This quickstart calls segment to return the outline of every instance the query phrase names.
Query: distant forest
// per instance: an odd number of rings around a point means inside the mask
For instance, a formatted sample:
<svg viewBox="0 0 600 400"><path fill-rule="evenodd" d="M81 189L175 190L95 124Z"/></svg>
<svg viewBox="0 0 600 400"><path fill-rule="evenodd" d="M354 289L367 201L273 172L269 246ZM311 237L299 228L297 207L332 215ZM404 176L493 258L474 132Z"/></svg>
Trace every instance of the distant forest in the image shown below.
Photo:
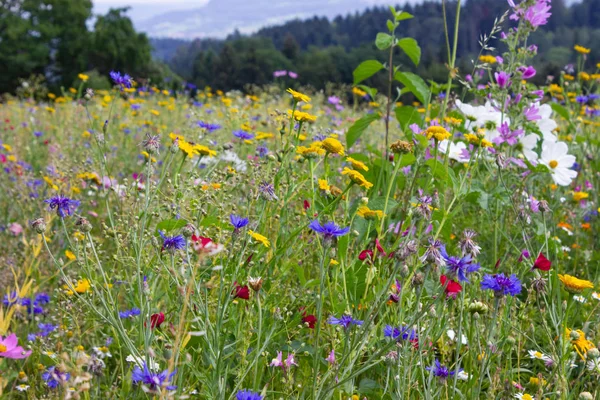
<svg viewBox="0 0 600 400"><path fill-rule="evenodd" d="M352 83L352 70L362 61L371 58L385 61L385 55L376 49L373 43L377 32L385 31L386 21L391 17L388 7L373 7L361 12L337 17L332 20L322 17L315 17L305 20L294 20L278 26L267 27L250 36L243 36L236 32L224 40L198 39L190 42L172 39L151 39L155 57L167 63L173 71L187 81L201 87L208 85L223 90L242 89L248 85L262 85L273 81L273 70L290 70L298 73L298 84L322 88L328 83ZM579 44L592 49L590 62L596 63L600 54L600 0L585 0L566 7L564 0L552 0L552 16L549 23L532 36L531 42L539 47L539 55L534 62L539 72L536 78L543 81L547 75L557 75L565 65L575 60L573 45ZM427 1L421 4L395 7L414 14L414 19L401 22L397 35L416 38L421 48L423 57L417 71L423 78L441 81L447 80L447 53L443 22L442 6L440 2ZM466 0L461 11L458 48L460 74L469 73L473 67L471 62L480 52L480 38L491 31L495 21L510 8L505 0ZM448 1L446 5L448 26L451 32L454 28L456 1ZM395 63L401 63L406 71L416 69L399 51ZM507 29L511 22L507 19L503 26ZM369 82L376 87L384 82ZM492 41L491 46L500 45Z"/></svg>

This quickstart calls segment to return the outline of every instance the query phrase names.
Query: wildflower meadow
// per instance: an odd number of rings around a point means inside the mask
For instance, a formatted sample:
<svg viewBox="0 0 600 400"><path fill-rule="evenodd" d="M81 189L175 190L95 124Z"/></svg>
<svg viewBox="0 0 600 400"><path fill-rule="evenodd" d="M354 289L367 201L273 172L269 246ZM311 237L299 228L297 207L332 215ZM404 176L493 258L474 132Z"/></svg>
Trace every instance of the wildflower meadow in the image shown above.
<svg viewBox="0 0 600 400"><path fill-rule="evenodd" d="M403 36L403 22L414 17L394 7L373 42L389 61L366 60L353 68L354 82L321 90L294 84L294 71L274 71L274 84L231 92L183 85L174 91L116 70L110 73L111 91L91 87L88 75L80 74L74 87L40 96L36 86L23 85L16 96L6 95L0 105L0 239L0 398L15 399L519 399L600 399L600 252L595 251L599 230L600 57L581 45L571 49L577 63L535 85L537 47L529 35L544 28L552 11L551 0L510 0L491 31L481 36L481 52L469 71L457 69L458 26L468 18L455 9L456 20L443 27L447 43L447 82L428 81L393 60L401 52L418 72L421 55L418 39ZM375 75L387 82L387 90L379 91L367 85ZM489 43L502 43L502 52Z"/></svg>

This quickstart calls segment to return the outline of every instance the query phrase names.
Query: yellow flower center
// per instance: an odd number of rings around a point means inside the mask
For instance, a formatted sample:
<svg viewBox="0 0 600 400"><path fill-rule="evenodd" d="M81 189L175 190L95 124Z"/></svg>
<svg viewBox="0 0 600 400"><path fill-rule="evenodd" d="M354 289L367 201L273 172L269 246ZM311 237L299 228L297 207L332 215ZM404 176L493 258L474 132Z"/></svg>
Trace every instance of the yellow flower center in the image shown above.
<svg viewBox="0 0 600 400"><path fill-rule="evenodd" d="M0 345L0 352L2 353L7 351L7 347L5 345L1 344Z"/></svg>
<svg viewBox="0 0 600 400"><path fill-rule="evenodd" d="M542 357L542 353L538 352L535 352L534 356L539 359L543 358Z"/></svg>
<svg viewBox="0 0 600 400"><path fill-rule="evenodd" d="M549 163L550 168L554 169L555 168L558 166L558 162L555 160L551 160Z"/></svg>

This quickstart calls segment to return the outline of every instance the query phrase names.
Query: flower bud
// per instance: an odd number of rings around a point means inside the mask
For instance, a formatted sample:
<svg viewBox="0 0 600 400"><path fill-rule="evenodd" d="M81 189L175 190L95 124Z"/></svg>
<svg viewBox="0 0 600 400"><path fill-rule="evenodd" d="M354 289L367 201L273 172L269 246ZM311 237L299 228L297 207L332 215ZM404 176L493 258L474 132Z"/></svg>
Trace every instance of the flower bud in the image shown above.
<svg viewBox="0 0 600 400"><path fill-rule="evenodd" d="M172 144L170 148L170 152L173 154L177 153L179 150L179 141L177 140L175 140Z"/></svg>
<svg viewBox="0 0 600 400"><path fill-rule="evenodd" d="M196 229L194 225L190 223L189 223L183 227L182 231L182 235L187 238L191 237L195 233Z"/></svg>
<svg viewBox="0 0 600 400"><path fill-rule="evenodd" d="M590 392L581 392L579 395L579 400L593 400L594 397L593 396Z"/></svg>
<svg viewBox="0 0 600 400"><path fill-rule="evenodd" d="M76 222L75 224L78 228L80 230L85 233L89 232L92 230L92 226L90 222L85 218L83 217L79 217Z"/></svg>
<svg viewBox="0 0 600 400"><path fill-rule="evenodd" d="M412 285L415 286L419 286L423 284L424 282L424 276L421 272L417 272L414 276L412 280Z"/></svg>
<svg viewBox="0 0 600 400"><path fill-rule="evenodd" d="M413 151L414 145L411 143L406 141L400 140L398 140L390 145L390 149L391 149L393 153L399 154L403 154L412 153Z"/></svg>
<svg viewBox="0 0 600 400"><path fill-rule="evenodd" d="M600 350L598 350L598 348L593 348L589 349L586 354L591 358L594 359L598 359L600 356Z"/></svg>
<svg viewBox="0 0 600 400"><path fill-rule="evenodd" d="M263 279L260 277L255 278L251 277L249 277L248 280L248 285L256 292L260 291L260 290L262 287L263 283Z"/></svg>
<svg viewBox="0 0 600 400"><path fill-rule="evenodd" d="M580 339L580 335L577 331L573 330L570 333L570 339L575 341Z"/></svg>
<svg viewBox="0 0 600 400"><path fill-rule="evenodd" d="M44 219L43 218L39 218L31 222L31 228L36 232L40 234L44 233L46 229L46 224Z"/></svg>

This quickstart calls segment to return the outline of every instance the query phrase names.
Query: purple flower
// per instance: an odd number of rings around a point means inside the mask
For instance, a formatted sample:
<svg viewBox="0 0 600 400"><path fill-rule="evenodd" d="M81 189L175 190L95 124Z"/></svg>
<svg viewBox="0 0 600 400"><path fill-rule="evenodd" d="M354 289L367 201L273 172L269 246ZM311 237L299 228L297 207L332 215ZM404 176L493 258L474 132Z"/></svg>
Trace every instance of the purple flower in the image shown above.
<svg viewBox="0 0 600 400"><path fill-rule="evenodd" d="M536 71L534 67L532 66L524 67L526 66L522 66L516 69L522 74L522 78L525 79L529 79L536 75Z"/></svg>
<svg viewBox="0 0 600 400"><path fill-rule="evenodd" d="M339 97L335 96L331 96L329 97L328 98L328 102L333 105L337 105L340 104L341 101Z"/></svg>
<svg viewBox="0 0 600 400"><path fill-rule="evenodd" d="M505 88L509 86L510 84L510 75L506 72L502 71L500 72L495 72L494 77L495 75L496 82L500 88Z"/></svg>
<svg viewBox="0 0 600 400"><path fill-rule="evenodd" d="M262 396L257 392L253 392L249 390L240 390L236 395L236 400L263 400L263 396Z"/></svg>
<svg viewBox="0 0 600 400"><path fill-rule="evenodd" d="M230 223L232 224L236 231L248 225L249 221L247 218L243 218L239 216L232 214L230 216Z"/></svg>
<svg viewBox="0 0 600 400"><path fill-rule="evenodd" d="M580 96L576 96L576 99L575 97L576 102L583 105L583 104L587 103L589 99L588 96L582 95L578 95Z"/></svg>
<svg viewBox="0 0 600 400"><path fill-rule="evenodd" d="M139 366L135 366L132 372L132 382L135 384L142 384L149 387L150 391L155 391L156 389L165 387L168 390L173 390L177 387L175 386L168 385L171 381L176 372L176 370L169 374L169 370L165 370L160 373L157 373L150 371L145 362L143 365L143 371Z"/></svg>
<svg viewBox="0 0 600 400"><path fill-rule="evenodd" d="M111 71L110 76L113 81L115 85L120 86L121 90L124 88L131 88L133 83L133 79L127 74L121 75L121 72Z"/></svg>
<svg viewBox="0 0 600 400"><path fill-rule="evenodd" d="M298 78L298 74L294 72L290 71L289 70L288 75L289 77L293 79L297 79Z"/></svg>
<svg viewBox="0 0 600 400"><path fill-rule="evenodd" d="M52 366L47 369L41 376L46 383L48 387L53 389L64 383L68 381L70 377L70 374L62 371L56 367Z"/></svg>
<svg viewBox="0 0 600 400"><path fill-rule="evenodd" d="M184 249L186 245L186 239L182 235L170 236L166 236L163 231L159 230L160 235L163 240L162 250L166 250L169 252L174 253L175 251Z"/></svg>
<svg viewBox="0 0 600 400"><path fill-rule="evenodd" d="M426 371L427 370L431 372L442 381L446 379L450 376L454 376L455 372L456 371L449 371L449 369L445 366L441 364L440 364L439 360L436 359L433 367L426 367ZM462 367L459 371L459 372L462 371Z"/></svg>
<svg viewBox="0 0 600 400"><path fill-rule="evenodd" d="M481 284L481 288L484 289L493 290L497 296L508 295L515 296L521 293L521 283L517 276L513 274L508 277L502 273L493 275L486 274L483 278Z"/></svg>
<svg viewBox="0 0 600 400"><path fill-rule="evenodd" d="M351 325L359 325L359 326L363 324L363 320L357 320L353 319L350 315L343 314L341 318L330 317L327 322L330 324L335 325L339 325L343 327L344 329L348 329Z"/></svg>
<svg viewBox="0 0 600 400"><path fill-rule="evenodd" d="M402 326L397 327L393 327L387 324L384 328L384 337L389 337L393 339L398 341L402 339L402 340L406 340L413 341L418 339L418 336L415 330L411 328Z"/></svg>
<svg viewBox="0 0 600 400"><path fill-rule="evenodd" d="M285 76L287 75L287 71L285 70L278 70L273 72L273 76L276 78Z"/></svg>
<svg viewBox="0 0 600 400"><path fill-rule="evenodd" d="M69 215L72 215L73 213L80 204L79 200L73 200L69 198L58 195L58 196L53 197L44 201L45 203L49 204L49 209L51 210L57 208L57 214L62 218Z"/></svg>
<svg viewBox="0 0 600 400"><path fill-rule="evenodd" d="M519 130L511 131L507 122L504 122L498 130L500 135L493 139L494 144L498 145L506 142L508 145L512 146L516 145L518 141L518 137L524 132L520 128Z"/></svg>
<svg viewBox="0 0 600 400"><path fill-rule="evenodd" d="M544 25L548 22L549 17L551 16L550 9L551 9L550 0L537 0L535 4L527 9L524 14L525 20L529 22L534 28Z"/></svg>
<svg viewBox="0 0 600 400"><path fill-rule="evenodd" d="M131 318L141 314L141 310L138 308L131 308L133 309L119 312L120 319L121 318L123 319L127 318Z"/></svg>
<svg viewBox="0 0 600 400"><path fill-rule="evenodd" d="M321 226L318 220L314 220L310 223L309 228L318 233L324 236L324 238L328 239L345 235L350 231L350 227L343 228L339 227L333 222L327 222Z"/></svg>
<svg viewBox="0 0 600 400"><path fill-rule="evenodd" d="M200 128L206 129L208 132L212 132L221 128L221 125L217 124L213 124L206 122L202 121L198 121L197 124Z"/></svg>
<svg viewBox="0 0 600 400"><path fill-rule="evenodd" d="M241 140L250 140L254 139L255 135L252 133L241 130L238 130L233 132L233 135Z"/></svg>
<svg viewBox="0 0 600 400"><path fill-rule="evenodd" d="M429 245L426 249L423 255L421 256L420 261L424 263L432 263L438 266L444 266L446 263L441 251L443 248L445 253L445 248L443 244L440 240L429 238Z"/></svg>
<svg viewBox="0 0 600 400"><path fill-rule="evenodd" d="M542 119L541 115L539 113L539 108L533 104L525 108L524 113L525 116L528 121L538 120Z"/></svg>
<svg viewBox="0 0 600 400"><path fill-rule="evenodd" d="M472 256L470 254L463 257L449 256L446 251L445 246L442 246L440 250L442 256L445 262L447 270L451 276L456 276L458 280L464 282L468 282L467 275L474 272L478 271L480 269L480 265L473 262Z"/></svg>

